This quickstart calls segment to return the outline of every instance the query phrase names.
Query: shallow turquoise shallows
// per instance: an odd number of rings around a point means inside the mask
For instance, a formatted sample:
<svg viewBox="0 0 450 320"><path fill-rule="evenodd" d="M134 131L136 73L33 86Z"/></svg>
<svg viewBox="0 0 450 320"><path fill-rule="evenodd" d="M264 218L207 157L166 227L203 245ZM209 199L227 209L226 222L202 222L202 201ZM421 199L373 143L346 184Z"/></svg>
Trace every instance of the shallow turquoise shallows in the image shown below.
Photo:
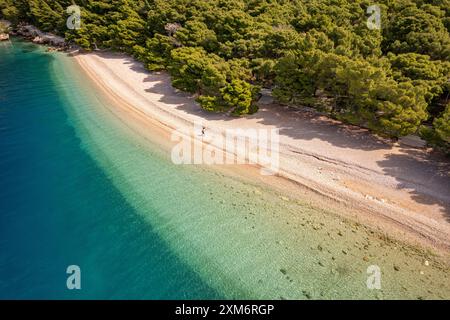
<svg viewBox="0 0 450 320"><path fill-rule="evenodd" d="M44 48L18 40L0 43L0 299L72 299L77 298L94 299L232 299L237 298L262 299L409 298L449 298L450 282L447 265L441 263L437 257L392 240L369 228L313 206L309 202L230 174L220 168L174 165L166 148L162 147L155 128L144 127L107 98L78 68L72 58L60 53L48 53ZM81 289L68 290L66 269L73 264L81 269ZM381 287L375 290L368 285L368 273L374 266L382 272Z"/></svg>

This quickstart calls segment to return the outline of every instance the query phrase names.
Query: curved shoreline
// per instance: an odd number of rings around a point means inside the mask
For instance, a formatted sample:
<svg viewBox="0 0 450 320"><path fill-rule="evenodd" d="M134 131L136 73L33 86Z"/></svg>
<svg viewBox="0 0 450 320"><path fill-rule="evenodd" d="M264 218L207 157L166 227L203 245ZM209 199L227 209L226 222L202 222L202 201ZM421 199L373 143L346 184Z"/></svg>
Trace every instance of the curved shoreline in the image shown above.
<svg viewBox="0 0 450 320"><path fill-rule="evenodd" d="M372 150L358 150L347 147L324 149L317 141L318 151L314 150L314 143L305 143L301 136L295 137L283 133L283 125L292 123L283 121L290 111L284 111L277 107L272 110L262 110L264 121L258 113L252 117L232 119L223 115L209 114L197 107L192 97L175 91L170 85L170 80L166 74L152 74L146 71L141 64L126 56L108 53L76 54L75 59L85 73L113 100L146 118L151 119L165 131L188 127L192 128L194 122L201 121L211 128L222 130L235 127L244 128L254 127L281 128L280 153L280 176L291 181L280 182L278 178L256 178L262 181L276 185L287 192L297 184L303 189L309 191L308 198L327 207L336 209L340 213L374 227L387 234L398 238L434 248L446 254L450 248L449 197L445 195L446 176L439 181L445 186L430 187L430 182L413 179L408 180L387 177L372 162L364 160L375 156L383 160L386 155L403 156L401 148L377 141L365 132L353 133L351 127L338 127L349 131L369 144L381 145L377 150L375 145ZM316 118L309 115L299 114L302 122L315 122L319 129L329 130L340 125L329 120ZM406 187L414 186L414 191L427 198L434 194L434 199L424 204L416 202ZM239 166L233 166L233 170L238 174L253 174ZM273 116L271 124L264 123L268 116ZM281 120L277 126L276 120L280 113ZM345 156L339 155L343 150L348 152ZM292 196L301 196L300 192L295 192ZM324 197L328 199L327 203L321 203ZM320 130L315 133L320 136ZM444 174L446 166L444 161Z"/></svg>

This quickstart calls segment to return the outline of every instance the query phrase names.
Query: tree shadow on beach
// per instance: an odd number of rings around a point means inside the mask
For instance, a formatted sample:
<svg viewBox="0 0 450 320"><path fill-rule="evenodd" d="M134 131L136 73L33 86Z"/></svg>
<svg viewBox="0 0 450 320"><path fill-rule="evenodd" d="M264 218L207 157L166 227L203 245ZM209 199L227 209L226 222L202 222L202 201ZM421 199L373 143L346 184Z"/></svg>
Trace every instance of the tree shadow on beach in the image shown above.
<svg viewBox="0 0 450 320"><path fill-rule="evenodd" d="M286 135L295 139L306 140L318 139L340 148L346 148L362 150L379 150L383 149L388 150L392 147L390 141L373 135L366 129L355 126L344 124L319 113L307 110L285 106L274 104L261 107L257 114L250 116L257 119L259 123L267 125L276 126L280 129L280 134Z"/></svg>
<svg viewBox="0 0 450 320"><path fill-rule="evenodd" d="M385 159L377 162L383 170L385 174L396 178L398 183L397 188L402 189L406 189L413 199L420 204L431 205L438 205L440 210L448 222L450 222L450 160L443 155L436 153L429 154L423 150L408 148L402 148L400 154L387 154Z"/></svg>
<svg viewBox="0 0 450 320"><path fill-rule="evenodd" d="M273 127L279 129L279 133L295 139L308 140L319 139L337 147L364 150L388 150L392 148L392 144L389 140L378 137L372 134L366 129L355 126L347 125L320 114L299 109L274 104L261 106L257 113L245 118L252 119L261 124L273 126ZM139 62L134 59L123 54L111 52L95 52L102 57L109 59L123 59L125 64L133 71L145 73L146 75L144 82L150 84L145 90L150 93L154 93L161 96L159 101L172 107L177 110L201 117L206 121L211 120L232 121L238 117L228 115L225 113L216 113L203 110L195 101L195 97L190 94L182 92L172 87L170 83L170 76L165 72L150 72L144 68L143 63Z"/></svg>
<svg viewBox="0 0 450 320"><path fill-rule="evenodd" d="M335 146L346 148L366 150L373 150L384 149L389 150L391 146L388 140L380 138L370 134L368 130L354 126L346 125L321 115L293 108L273 104L260 107L257 113L245 117L249 119L253 119L260 124L269 125L279 129L279 133L295 139L307 140L318 139L325 141ZM190 95L176 90L167 84L170 79L166 73L156 74L155 73L148 76L145 81L153 83L153 85L145 91L162 95L159 101L165 104L173 105L175 109L179 110L202 117L205 121L210 120L232 121L238 117L228 115L225 113L217 113L205 111L196 103L194 98Z"/></svg>

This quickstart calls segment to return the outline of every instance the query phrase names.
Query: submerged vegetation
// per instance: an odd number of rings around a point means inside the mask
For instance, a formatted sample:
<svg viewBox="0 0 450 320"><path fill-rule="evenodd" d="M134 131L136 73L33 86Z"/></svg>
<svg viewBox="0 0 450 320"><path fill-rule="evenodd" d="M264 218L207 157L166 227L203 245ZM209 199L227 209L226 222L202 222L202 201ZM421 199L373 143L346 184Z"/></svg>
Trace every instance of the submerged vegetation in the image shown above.
<svg viewBox="0 0 450 320"><path fill-rule="evenodd" d="M169 70L175 87L196 94L200 104L205 110L227 112L236 115L248 114L256 111L254 104L261 87L272 88L274 97L281 103L293 105L304 105L318 109L346 122L363 126L382 134L395 137L418 133L437 146L448 149L450 142L450 106L449 102L450 82L450 0L381 0L376 3L381 10L381 29L369 28L367 8L374 4L367 0L109 0L102 1L86 0L0 0L0 15L14 23L29 22L44 30L64 35L70 41L88 50L99 48L110 48L131 54L144 63L149 70ZM81 29L67 30L66 21L69 16L65 9L72 4L81 6Z"/></svg>

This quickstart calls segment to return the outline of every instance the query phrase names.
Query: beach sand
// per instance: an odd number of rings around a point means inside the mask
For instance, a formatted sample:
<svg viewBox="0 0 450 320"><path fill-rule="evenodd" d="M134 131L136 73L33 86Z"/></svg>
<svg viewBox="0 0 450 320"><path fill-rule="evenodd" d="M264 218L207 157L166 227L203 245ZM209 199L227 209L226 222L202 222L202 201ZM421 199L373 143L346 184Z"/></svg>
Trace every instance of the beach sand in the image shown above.
<svg viewBox="0 0 450 320"><path fill-rule="evenodd" d="M193 123L201 123L207 128L207 132L221 132L227 129L280 129L280 168L278 176L261 176L258 167L246 165L218 166L229 174L258 183L267 183L285 193L287 197L307 199L312 203L377 229L394 238L426 246L448 255L450 246L450 165L444 157L417 149L410 149L373 136L363 129L344 125L338 122L310 112L277 105L263 105L255 115L238 118L203 111L195 101L194 97L176 90L170 85L170 77L165 73L149 73L142 64L127 56L113 53L74 54L74 59L86 73L119 108L115 111L127 121L133 121L133 126L153 139L158 136L157 140L169 150L175 143L170 140L171 131L181 129L192 130Z"/></svg>

